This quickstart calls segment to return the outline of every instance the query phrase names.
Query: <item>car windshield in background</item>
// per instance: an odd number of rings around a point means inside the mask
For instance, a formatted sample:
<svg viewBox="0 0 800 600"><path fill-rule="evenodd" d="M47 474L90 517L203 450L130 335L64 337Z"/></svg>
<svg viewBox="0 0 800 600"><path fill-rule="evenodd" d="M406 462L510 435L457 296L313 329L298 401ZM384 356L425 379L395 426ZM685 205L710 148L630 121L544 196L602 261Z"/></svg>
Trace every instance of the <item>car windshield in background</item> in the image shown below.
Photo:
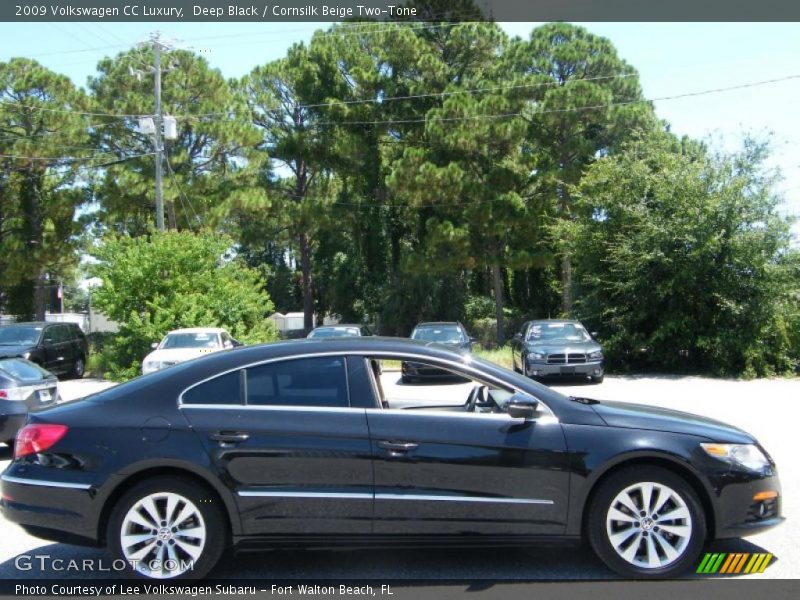
<svg viewBox="0 0 800 600"><path fill-rule="evenodd" d="M33 345L38 343L42 329L41 327L25 326L7 326L0 328L0 345Z"/></svg>
<svg viewBox="0 0 800 600"><path fill-rule="evenodd" d="M0 361L0 373L4 374L14 379L22 382L37 381L48 378L50 376L49 372L41 368L37 365L26 360L18 359L9 359Z"/></svg>
<svg viewBox="0 0 800 600"><path fill-rule="evenodd" d="M166 337L162 346L163 349L192 348L215 348L219 347L217 336L215 334L201 333L179 333L177 334L171 334Z"/></svg>
<svg viewBox="0 0 800 600"><path fill-rule="evenodd" d="M313 339L333 338L342 337L355 337L360 335L358 328L318 328L311 332L309 337Z"/></svg>
<svg viewBox="0 0 800 600"><path fill-rule="evenodd" d="M582 342L591 341L591 337L585 329L581 325L572 323L546 323L538 324L534 323L531 327L527 340L546 342Z"/></svg>
<svg viewBox="0 0 800 600"><path fill-rule="evenodd" d="M459 343L465 341L460 329L456 327L422 327L414 330L410 339L425 341L444 343Z"/></svg>

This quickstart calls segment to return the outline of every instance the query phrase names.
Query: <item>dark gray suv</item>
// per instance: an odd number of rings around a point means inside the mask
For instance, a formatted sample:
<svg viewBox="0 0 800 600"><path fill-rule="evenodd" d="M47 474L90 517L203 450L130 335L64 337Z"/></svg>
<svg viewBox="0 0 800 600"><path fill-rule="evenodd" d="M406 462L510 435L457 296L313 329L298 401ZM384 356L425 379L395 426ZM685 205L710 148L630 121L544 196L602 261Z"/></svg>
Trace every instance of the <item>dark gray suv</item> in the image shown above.
<svg viewBox="0 0 800 600"><path fill-rule="evenodd" d="M76 378L83 378L88 352L88 345L84 333L75 323L24 322L0 326L0 358L13 357L22 357L58 375Z"/></svg>
<svg viewBox="0 0 800 600"><path fill-rule="evenodd" d="M574 377L589 378L598 384L604 380L604 359L602 347L580 322L571 320L562 320L550 319L525 322L512 341L512 361L515 370L533 378L560 377Z"/></svg>

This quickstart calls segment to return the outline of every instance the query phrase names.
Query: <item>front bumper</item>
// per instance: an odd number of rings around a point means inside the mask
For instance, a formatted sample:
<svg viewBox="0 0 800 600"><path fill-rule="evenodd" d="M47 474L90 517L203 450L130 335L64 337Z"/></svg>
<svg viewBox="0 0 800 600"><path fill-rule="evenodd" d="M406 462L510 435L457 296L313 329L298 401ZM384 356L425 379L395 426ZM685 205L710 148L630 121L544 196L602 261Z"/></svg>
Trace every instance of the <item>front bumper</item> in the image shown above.
<svg viewBox="0 0 800 600"><path fill-rule="evenodd" d="M527 365L527 371L530 376L535 377L564 377L587 376L597 377L604 374L604 363L602 360L583 363L569 364L548 364L543 361L528 360Z"/></svg>
<svg viewBox="0 0 800 600"><path fill-rule="evenodd" d="M781 524L785 519L782 515L782 501L780 480L772 468L764 476L731 471L717 484L716 513L716 525L715 538L720 539L744 537L760 533ZM753 499L755 495L764 492L776 492L777 496L773 499L757 501Z"/></svg>

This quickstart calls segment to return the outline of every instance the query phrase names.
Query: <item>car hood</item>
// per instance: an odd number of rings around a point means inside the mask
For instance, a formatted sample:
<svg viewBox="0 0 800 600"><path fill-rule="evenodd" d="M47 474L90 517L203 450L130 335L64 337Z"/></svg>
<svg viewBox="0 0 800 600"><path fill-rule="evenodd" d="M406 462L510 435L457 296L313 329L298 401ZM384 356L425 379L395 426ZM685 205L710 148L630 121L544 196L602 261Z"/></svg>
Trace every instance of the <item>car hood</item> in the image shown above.
<svg viewBox="0 0 800 600"><path fill-rule="evenodd" d="M527 341L526 345L530 352L539 352L547 354L576 352L577 353L589 353L599 351L603 348L595 341L577 342L554 342L532 341Z"/></svg>
<svg viewBox="0 0 800 600"><path fill-rule="evenodd" d="M32 346L28 345L14 345L12 346L0 345L0 358L16 357L23 356L26 352L30 352L32 350Z"/></svg>
<svg viewBox="0 0 800 600"><path fill-rule="evenodd" d="M219 351L221 348L176 348L172 349L158 349L152 352L145 357L144 362L154 361L165 362L182 362Z"/></svg>
<svg viewBox="0 0 800 600"><path fill-rule="evenodd" d="M602 401L591 405L597 414L611 427L654 430L675 433L692 435L706 438L711 441L748 444L757 442L752 436L740 429L722 422L693 414L664 408L629 403Z"/></svg>

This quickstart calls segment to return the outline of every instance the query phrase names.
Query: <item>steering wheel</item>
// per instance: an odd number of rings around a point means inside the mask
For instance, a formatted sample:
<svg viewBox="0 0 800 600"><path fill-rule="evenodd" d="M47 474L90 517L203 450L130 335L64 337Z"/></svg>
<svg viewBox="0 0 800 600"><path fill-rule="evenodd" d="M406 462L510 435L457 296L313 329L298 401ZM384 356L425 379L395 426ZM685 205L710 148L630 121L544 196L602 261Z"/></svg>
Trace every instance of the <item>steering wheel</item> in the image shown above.
<svg viewBox="0 0 800 600"><path fill-rule="evenodd" d="M487 386L483 385L473 387L468 397L465 407L466 412L474 412L479 401L483 404L487 402Z"/></svg>

